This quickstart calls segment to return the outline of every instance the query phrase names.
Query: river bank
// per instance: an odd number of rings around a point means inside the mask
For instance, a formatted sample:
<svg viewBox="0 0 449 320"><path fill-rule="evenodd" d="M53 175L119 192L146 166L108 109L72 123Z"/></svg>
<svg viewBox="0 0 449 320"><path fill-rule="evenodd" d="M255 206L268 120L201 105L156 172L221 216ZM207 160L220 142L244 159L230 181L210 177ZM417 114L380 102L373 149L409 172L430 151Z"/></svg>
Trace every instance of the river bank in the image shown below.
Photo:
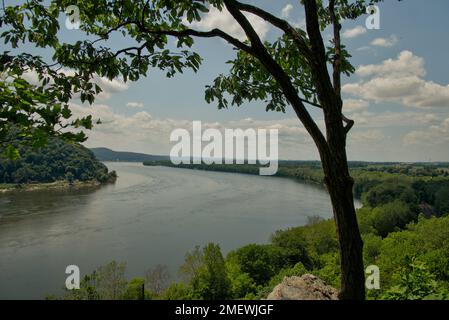
<svg viewBox="0 0 449 320"><path fill-rule="evenodd" d="M40 191L63 190L70 190L77 189L92 188L101 186L102 184L101 182L95 180L91 181L87 181L83 182L77 181L78 182L58 181L50 183L41 183L19 184L0 184L0 193L17 192L27 192Z"/></svg>
<svg viewBox="0 0 449 320"><path fill-rule="evenodd" d="M284 162L280 162L278 170L275 176L280 177L291 178L303 183L308 183L323 187L324 187L324 176L322 172L321 167L318 162L310 161L312 162L305 162L301 164ZM209 165L205 164L174 164L170 161L165 160L163 161L148 161L143 163L144 166L159 166L176 168L196 170L220 172L224 172L244 174L255 175L259 175L260 165L244 164L240 165L234 164L213 164Z"/></svg>

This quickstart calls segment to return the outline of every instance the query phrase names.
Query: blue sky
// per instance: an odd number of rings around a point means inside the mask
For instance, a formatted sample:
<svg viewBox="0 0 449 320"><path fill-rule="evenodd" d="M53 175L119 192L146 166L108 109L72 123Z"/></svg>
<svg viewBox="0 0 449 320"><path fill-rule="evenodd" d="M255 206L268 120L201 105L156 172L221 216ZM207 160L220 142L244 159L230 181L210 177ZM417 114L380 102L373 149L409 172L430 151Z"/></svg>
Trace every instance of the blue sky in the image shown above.
<svg viewBox="0 0 449 320"><path fill-rule="evenodd" d="M449 64L448 60L449 0L408 0L400 2L388 0L380 6L380 30L366 30L364 18L343 24L344 42L353 56L351 62L359 69L351 78L345 79L343 89L347 115L355 120L356 124L348 141L348 153L351 160L395 161L449 161ZM90 147L104 146L119 150L136 151L157 154L168 154L170 149L169 134L174 128L191 126L191 120L202 120L206 127L257 128L280 128L280 159L317 159L318 155L312 142L290 109L285 114L265 111L264 102L247 104L239 108L220 110L204 101L204 87L218 75L227 71L226 61L235 56L232 48L219 39L200 40L196 42L195 49L205 58L198 74L189 71L172 79L166 79L163 73L157 70L150 71L149 76L136 83L102 82L106 93L96 103L93 108L88 108L73 100L73 107L77 114L93 113L106 123L97 127L89 134L90 138L86 144ZM303 10L298 1L280 0L249 1L277 15L282 15L292 23L301 26L304 20ZM242 32L220 13L212 12L195 28L204 29L217 25L240 37ZM258 32L268 40L274 39L278 33L275 29L255 20ZM62 35L68 42L85 36L80 32L63 28ZM110 46L123 45L123 39L112 39ZM311 112L320 124L323 120L316 111ZM323 37L329 40L329 34L325 31Z"/></svg>

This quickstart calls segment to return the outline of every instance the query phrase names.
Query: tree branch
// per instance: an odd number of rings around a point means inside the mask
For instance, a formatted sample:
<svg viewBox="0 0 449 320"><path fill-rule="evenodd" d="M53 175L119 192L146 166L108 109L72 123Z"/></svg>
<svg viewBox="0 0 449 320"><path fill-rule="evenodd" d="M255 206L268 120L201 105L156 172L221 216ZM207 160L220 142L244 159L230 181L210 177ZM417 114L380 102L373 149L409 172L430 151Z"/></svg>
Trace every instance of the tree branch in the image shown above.
<svg viewBox="0 0 449 320"><path fill-rule="evenodd" d="M333 39L335 51L335 55L333 63L333 83L335 92L338 97L341 97L341 39L340 32L342 27L335 13L335 0L329 0L329 12L332 25L333 25L334 39Z"/></svg>
<svg viewBox="0 0 449 320"><path fill-rule="evenodd" d="M346 122L346 126L344 128L347 135L349 132L353 127L355 123L355 121L348 118L343 114L342 115L342 119L345 124ZM323 107L317 103L304 99L300 98L300 99L302 102L318 108L323 109Z"/></svg>
<svg viewBox="0 0 449 320"><path fill-rule="evenodd" d="M236 6L239 10L251 13L259 17L268 22L274 26L278 28L293 39L298 48L307 58L311 57L312 53L308 46L306 41L296 29L289 23L285 20L277 17L270 13L258 7L249 4L238 2L240 1L234 1Z"/></svg>
<svg viewBox="0 0 449 320"><path fill-rule="evenodd" d="M150 29L146 27L141 21L133 20L127 20L110 29L105 33L100 36L102 37L92 42L95 43L108 38L110 34L122 28L127 26L134 25L139 28L143 32L153 35L163 35L177 37L184 37L191 36L205 38L209 38L218 37L223 39L237 48L249 53L253 53L253 49L242 42L221 30L217 28L209 31L200 31L192 29L176 30L160 30Z"/></svg>
<svg viewBox="0 0 449 320"><path fill-rule="evenodd" d="M266 69L271 73L278 83L287 99L289 101L298 117L315 142L318 148L320 153L328 153L328 145L324 136L318 126L310 115L303 103L299 97L297 92L285 70L278 64L268 52L257 33L243 13L239 9L239 3L234 0L224 0L225 5L229 12L240 25L243 29L251 42L252 46L255 50L253 56L260 60Z"/></svg>
<svg viewBox="0 0 449 320"><path fill-rule="evenodd" d="M304 0L304 4L306 16L306 26L311 45L311 49L313 54L314 59L311 65L317 90L319 101L326 111L332 111L338 101L337 101L332 82L329 75L327 67L326 51L320 29L320 25L318 17L318 10L316 0Z"/></svg>

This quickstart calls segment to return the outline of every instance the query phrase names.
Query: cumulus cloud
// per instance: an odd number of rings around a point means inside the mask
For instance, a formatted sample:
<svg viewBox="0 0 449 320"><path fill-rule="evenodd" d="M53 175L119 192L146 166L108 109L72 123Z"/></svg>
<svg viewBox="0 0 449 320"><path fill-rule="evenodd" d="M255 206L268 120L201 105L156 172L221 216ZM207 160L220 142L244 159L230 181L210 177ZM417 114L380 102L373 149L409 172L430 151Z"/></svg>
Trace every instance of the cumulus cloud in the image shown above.
<svg viewBox="0 0 449 320"><path fill-rule="evenodd" d="M116 150L145 152L155 154L168 154L173 144L169 140L171 132L176 129L185 129L192 132L192 121L179 119L157 118L145 111L141 111L131 115L126 115L115 112L111 107L105 104L95 104L91 106L85 106L77 104L71 104L71 109L75 117L83 117L91 114L94 120L101 119L101 124L95 126L92 131L87 131L89 138L85 145L89 147L108 147ZM296 118L276 120L259 120L248 118L240 120L224 121L202 121L203 131L210 128L219 129L223 134L225 129L267 129L279 129L279 149L281 158L293 158L316 159L316 150L307 132Z"/></svg>
<svg viewBox="0 0 449 320"><path fill-rule="evenodd" d="M354 134L350 135L350 141L365 143L381 142L385 139L385 135L382 131L377 129L378 130L359 130L354 133Z"/></svg>
<svg viewBox="0 0 449 320"><path fill-rule="evenodd" d="M97 95L97 99L106 100L110 99L112 94L119 92L126 91L130 86L121 79L114 79L110 80L105 77L101 77L95 74L92 80L96 84L102 89L101 93ZM75 76L75 71L70 69L62 69L60 72L68 76ZM79 97L74 97L77 98Z"/></svg>
<svg viewBox="0 0 449 320"><path fill-rule="evenodd" d="M424 130L414 130L405 135L403 139L405 144L410 145L438 145L446 143L449 143L449 118L446 118L440 123L436 125L432 125Z"/></svg>
<svg viewBox="0 0 449 320"><path fill-rule="evenodd" d="M282 9L281 14L282 18L287 19L285 18L289 18L293 9L294 8L292 4L288 4Z"/></svg>
<svg viewBox="0 0 449 320"><path fill-rule="evenodd" d="M244 31L227 10L226 7L221 11L214 7L210 7L209 12L202 17L201 21L196 21L191 23L190 26L197 28L201 30L210 30L216 28L218 28L238 39L242 41L246 39L246 35ZM245 15L253 26L256 31L261 38L264 39L270 28L270 26L267 22L260 18L256 16L249 13L245 13Z"/></svg>
<svg viewBox="0 0 449 320"><path fill-rule="evenodd" d="M397 36L395 35L393 35L387 38L378 38L374 39L371 43L371 45L383 47L387 48L395 46L398 42L399 40Z"/></svg>
<svg viewBox="0 0 449 320"><path fill-rule="evenodd" d="M348 39L353 38L355 38L364 34L367 33L367 29L364 27L360 26L356 26L356 27L349 29L345 30L342 34L343 37Z"/></svg>
<svg viewBox="0 0 449 320"><path fill-rule="evenodd" d="M117 79L110 80L104 77L95 76L94 78L94 82L98 84L102 90L102 91L98 96L99 99L110 99L111 95L115 93L125 91L129 88L128 84L121 80Z"/></svg>
<svg viewBox="0 0 449 320"><path fill-rule="evenodd" d="M422 107L449 107L449 85L441 85L431 81L427 81L423 78L426 74L424 58L415 56L411 51L402 51L396 59L388 59L377 65L367 65L358 67L356 73L362 80L356 83L350 83L343 86L343 92L367 100L371 100L377 102L398 102L405 106Z"/></svg>
<svg viewBox="0 0 449 320"><path fill-rule="evenodd" d="M128 107L133 108L143 108L144 106L145 105L141 102L129 102L125 105Z"/></svg>
<svg viewBox="0 0 449 320"><path fill-rule="evenodd" d="M306 28L306 22L304 17L298 17L298 19L294 20L292 18L292 13L294 9L293 5L289 3L281 10L281 17L284 19L288 20L289 23L295 28L297 28L305 30Z"/></svg>
<svg viewBox="0 0 449 320"><path fill-rule="evenodd" d="M360 99L348 99L344 101L343 108L344 112L352 113L366 110L368 108L369 104L367 101Z"/></svg>

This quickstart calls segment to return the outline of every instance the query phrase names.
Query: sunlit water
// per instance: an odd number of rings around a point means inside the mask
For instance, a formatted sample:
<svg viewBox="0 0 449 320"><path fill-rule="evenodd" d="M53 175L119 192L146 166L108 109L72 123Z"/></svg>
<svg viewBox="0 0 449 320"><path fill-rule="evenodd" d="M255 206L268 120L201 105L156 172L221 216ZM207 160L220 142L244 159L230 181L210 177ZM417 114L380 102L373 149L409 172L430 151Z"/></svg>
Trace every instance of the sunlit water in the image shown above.
<svg viewBox="0 0 449 320"><path fill-rule="evenodd" d="M0 299L40 299L49 294L59 294L65 282L65 267L72 264L79 265L82 274L90 273L97 267L114 260L127 262L127 277L144 276L144 271L158 264L167 264L175 277L186 252L197 246L213 242L220 244L224 253L243 245L251 243L266 243L275 230L301 225L307 222L307 216L317 215L328 218L332 215L329 198L324 189L282 178L187 170L161 167L144 167L140 164L108 163L109 168L118 172L119 178L116 184L93 190L57 192L30 192L0 195Z"/></svg>

